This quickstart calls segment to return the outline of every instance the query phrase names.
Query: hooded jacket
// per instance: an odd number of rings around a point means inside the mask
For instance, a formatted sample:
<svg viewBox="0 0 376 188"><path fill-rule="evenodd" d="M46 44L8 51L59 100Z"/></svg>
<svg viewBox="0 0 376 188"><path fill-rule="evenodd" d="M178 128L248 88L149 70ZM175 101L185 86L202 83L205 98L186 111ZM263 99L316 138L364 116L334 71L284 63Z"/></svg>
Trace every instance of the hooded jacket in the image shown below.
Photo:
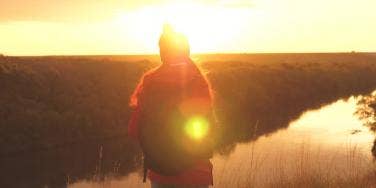
<svg viewBox="0 0 376 188"><path fill-rule="evenodd" d="M187 61L172 63L165 63L155 69L145 73L132 95L130 104L133 109L128 126L128 132L129 136L137 140L139 139L138 128L138 121L141 117L141 112L145 106L144 104L148 102L162 103L168 108L168 103L174 104L178 104L180 110L183 114L188 115L198 113L202 114L211 113L212 109L212 99L209 85L205 78L193 62L189 60ZM199 161L191 167L174 176L164 176L150 170L149 171L148 176L151 181L164 184L185 185L213 185L212 165L209 159L205 159ZM185 91L188 98L181 97L174 95L180 90L187 86L188 82L190 85L189 90ZM158 88L164 88L160 92ZM155 93L150 93L151 90Z"/></svg>

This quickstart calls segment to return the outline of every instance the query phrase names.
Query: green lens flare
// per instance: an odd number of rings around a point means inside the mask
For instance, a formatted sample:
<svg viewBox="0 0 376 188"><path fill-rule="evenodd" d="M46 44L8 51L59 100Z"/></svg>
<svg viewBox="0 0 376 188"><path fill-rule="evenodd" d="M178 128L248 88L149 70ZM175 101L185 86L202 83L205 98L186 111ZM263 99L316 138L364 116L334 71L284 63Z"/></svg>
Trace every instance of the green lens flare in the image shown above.
<svg viewBox="0 0 376 188"><path fill-rule="evenodd" d="M208 123L205 118L198 117L194 117L189 119L185 126L185 131L188 136L193 139L198 140L202 139L207 133L208 131Z"/></svg>

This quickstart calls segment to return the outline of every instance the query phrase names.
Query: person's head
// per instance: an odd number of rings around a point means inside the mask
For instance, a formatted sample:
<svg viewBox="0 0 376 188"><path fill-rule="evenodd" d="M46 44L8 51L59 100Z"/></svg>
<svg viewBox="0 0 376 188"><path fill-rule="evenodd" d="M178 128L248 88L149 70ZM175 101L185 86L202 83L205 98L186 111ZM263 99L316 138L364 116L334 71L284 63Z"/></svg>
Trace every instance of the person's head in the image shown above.
<svg viewBox="0 0 376 188"><path fill-rule="evenodd" d="M159 41L160 55L161 59L163 63L168 63L184 59L188 59L190 55L190 49L189 44L187 39L183 34L175 32L170 25L165 25L161 36Z"/></svg>

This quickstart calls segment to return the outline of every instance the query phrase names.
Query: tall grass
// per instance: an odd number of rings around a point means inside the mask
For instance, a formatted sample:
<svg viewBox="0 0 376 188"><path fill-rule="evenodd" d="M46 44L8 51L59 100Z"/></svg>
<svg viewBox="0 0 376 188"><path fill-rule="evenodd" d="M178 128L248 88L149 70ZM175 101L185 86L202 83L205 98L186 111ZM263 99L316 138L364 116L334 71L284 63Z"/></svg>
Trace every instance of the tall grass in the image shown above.
<svg viewBox="0 0 376 188"><path fill-rule="evenodd" d="M327 151L318 147L314 147L308 142L302 142L294 149L286 149L292 146L286 146L279 152L270 152L263 150L264 148L256 142L248 144L248 158L241 161L235 157L237 161L235 165L225 158L221 165L216 158L213 166L223 166L223 168L214 168L214 188L226 188L230 187L239 188L312 188L372 188L376 187L376 164L367 156L361 150L357 145L347 144L343 148ZM99 187L118 187L115 185L120 185L124 187L133 187L137 188L146 187L150 187L149 183L143 184L141 180L141 173L138 177L135 173L120 180L116 175L112 176L107 176L100 179L95 178L102 175L97 171L93 178L79 183L68 184L68 187L76 188Z"/></svg>
<svg viewBox="0 0 376 188"><path fill-rule="evenodd" d="M341 188L346 187L350 188L357 187L361 188L366 187L376 187L376 164L371 161L369 157L365 156L356 145L349 145L346 149L344 153L333 151L332 155L321 153L320 149L312 149L308 143L302 143L293 156L291 152L286 152L275 154L264 154L266 153L256 154L250 160L252 165L249 166L249 175L245 181L236 178L229 180L229 184L236 185L236 187L250 187L295 188L307 187L311 188L322 187L328 188L335 187ZM335 160L343 159L343 163L339 163ZM218 184L214 187L227 187ZM253 146L251 146L250 150L253 150Z"/></svg>

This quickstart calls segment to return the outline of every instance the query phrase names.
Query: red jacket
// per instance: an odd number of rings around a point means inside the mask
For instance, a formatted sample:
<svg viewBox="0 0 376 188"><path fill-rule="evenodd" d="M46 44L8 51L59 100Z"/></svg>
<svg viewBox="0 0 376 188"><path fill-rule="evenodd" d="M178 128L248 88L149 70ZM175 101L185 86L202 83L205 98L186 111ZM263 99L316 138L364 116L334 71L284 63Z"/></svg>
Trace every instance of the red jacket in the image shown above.
<svg viewBox="0 0 376 188"><path fill-rule="evenodd" d="M138 121L140 114L142 99L142 89L146 82L151 83L154 81L163 79L168 82L174 82L180 79L174 79L180 72L178 71L184 70L184 75L198 75L197 79L194 83L195 85L193 93L194 97L187 101L182 101L179 109L184 113L188 114L198 110L211 110L211 99L210 88L207 82L195 65L191 62L184 62L182 63L163 65L154 70L150 71L144 75L134 92L131 99L131 105L134 109L131 115L128 127L128 132L129 136L137 140L138 140ZM151 181L165 184L186 185L213 185L212 165L208 158L207 160L199 161L191 168L186 170L175 176L164 176L150 170L149 171L148 176Z"/></svg>

